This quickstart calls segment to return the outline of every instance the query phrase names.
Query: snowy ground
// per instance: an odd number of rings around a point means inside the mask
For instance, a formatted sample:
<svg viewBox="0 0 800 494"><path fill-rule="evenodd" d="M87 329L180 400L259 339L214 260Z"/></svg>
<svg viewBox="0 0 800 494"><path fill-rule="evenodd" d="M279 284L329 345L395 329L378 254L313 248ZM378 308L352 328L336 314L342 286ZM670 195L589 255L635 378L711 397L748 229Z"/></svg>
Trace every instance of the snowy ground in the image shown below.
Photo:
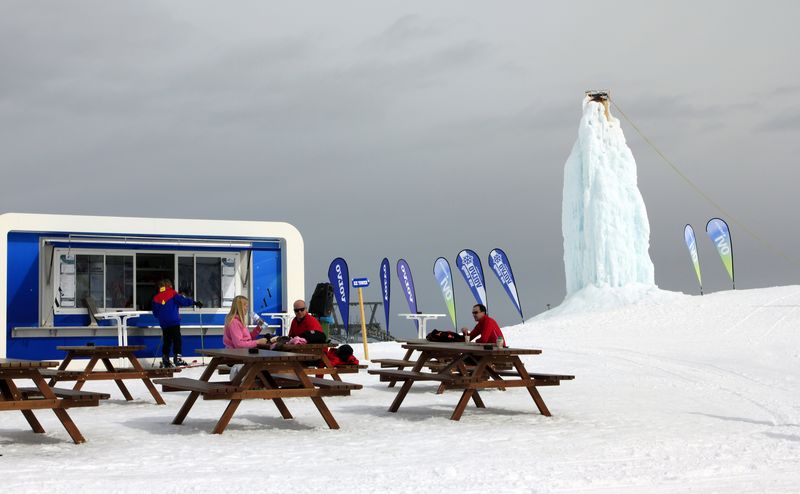
<svg viewBox="0 0 800 494"><path fill-rule="evenodd" d="M435 384L416 385L396 415L386 411L396 392L365 373L349 378L366 386L351 396L326 399L342 428L330 431L307 398L287 401L296 419L284 422L271 402L243 402L223 436L209 434L225 403L199 400L183 426L169 424L186 394L166 393L167 406L154 406L143 385L130 384L137 401L126 404L112 383L90 383L86 389L112 392L112 399L98 407L69 411L89 442L74 446L52 413L36 412L48 433L32 434L20 413L0 413L0 476L4 492L33 492L44 488L54 492L349 492L582 492L627 493L658 492L798 492L800 488L800 348L800 286L688 296L651 292L645 301L612 309L560 311L504 331L510 345L543 349L543 354L526 359L529 367L540 371L576 374L576 380L540 390L554 417L539 416L524 389L482 392L487 409L468 408L460 422L448 420L460 393L434 394ZM403 351L394 342L371 345L371 357L400 357ZM185 373L199 376L199 368Z"/></svg>

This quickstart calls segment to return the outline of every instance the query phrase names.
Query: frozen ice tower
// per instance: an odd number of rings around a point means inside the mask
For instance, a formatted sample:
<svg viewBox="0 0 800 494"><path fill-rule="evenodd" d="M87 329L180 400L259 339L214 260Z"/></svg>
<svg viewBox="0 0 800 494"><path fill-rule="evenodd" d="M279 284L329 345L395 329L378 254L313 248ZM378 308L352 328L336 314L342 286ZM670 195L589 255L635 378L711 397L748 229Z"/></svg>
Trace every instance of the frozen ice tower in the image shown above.
<svg viewBox="0 0 800 494"><path fill-rule="evenodd" d="M583 103L583 113L579 127L578 138L565 165L562 212L562 226L567 296L589 285L600 287L620 287L634 283L654 286L654 267L648 253L650 229L645 205L637 185L637 172L635 160L627 144L618 120L610 115L607 99L601 96L587 96Z"/></svg>

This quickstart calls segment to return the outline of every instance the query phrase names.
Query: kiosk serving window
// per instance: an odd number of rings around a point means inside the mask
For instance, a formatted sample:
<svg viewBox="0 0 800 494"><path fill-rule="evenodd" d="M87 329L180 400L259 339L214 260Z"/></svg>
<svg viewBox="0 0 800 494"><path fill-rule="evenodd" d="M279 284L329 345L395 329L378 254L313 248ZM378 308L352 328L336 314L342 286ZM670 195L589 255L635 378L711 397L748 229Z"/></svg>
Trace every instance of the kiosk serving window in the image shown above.
<svg viewBox="0 0 800 494"><path fill-rule="evenodd" d="M201 303L208 309L222 309L230 306L237 289L236 283L240 257L238 252L152 252L113 250L56 248L53 253L55 261L55 314L85 313L86 297L92 297L100 310L131 309L150 311L152 297L156 294L158 281L169 278L177 290Z"/></svg>

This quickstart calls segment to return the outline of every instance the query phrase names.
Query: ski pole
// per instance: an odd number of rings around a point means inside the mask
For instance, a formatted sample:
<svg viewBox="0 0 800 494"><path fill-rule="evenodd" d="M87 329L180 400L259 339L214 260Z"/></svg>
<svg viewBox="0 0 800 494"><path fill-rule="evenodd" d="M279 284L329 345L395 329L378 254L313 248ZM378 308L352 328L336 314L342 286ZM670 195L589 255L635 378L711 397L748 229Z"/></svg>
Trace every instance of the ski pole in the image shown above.
<svg viewBox="0 0 800 494"><path fill-rule="evenodd" d="M200 333L201 339L201 350L204 350L204 335L205 331L203 325L202 312L199 313L200 328L201 334ZM205 356L203 353L203 364L205 364Z"/></svg>
<svg viewBox="0 0 800 494"><path fill-rule="evenodd" d="M151 367L155 367L155 362L158 357L163 344L163 332L162 330L162 334L154 356L151 362Z"/></svg>

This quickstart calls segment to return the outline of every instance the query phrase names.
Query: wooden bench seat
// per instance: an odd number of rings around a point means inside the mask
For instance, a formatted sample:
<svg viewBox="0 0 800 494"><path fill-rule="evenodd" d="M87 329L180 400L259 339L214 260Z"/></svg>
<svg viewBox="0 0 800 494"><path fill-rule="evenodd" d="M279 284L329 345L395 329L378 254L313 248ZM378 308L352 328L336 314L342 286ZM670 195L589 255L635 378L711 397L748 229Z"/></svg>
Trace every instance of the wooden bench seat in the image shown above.
<svg viewBox="0 0 800 494"><path fill-rule="evenodd" d="M102 399L109 399L111 394L95 392L58 388L51 388L56 397L77 401L96 401ZM22 387L18 389L23 398L26 399L41 397L42 393L37 387Z"/></svg>
<svg viewBox="0 0 800 494"><path fill-rule="evenodd" d="M398 381L405 380L412 378L419 381L438 381L448 383L452 383L460 380L458 376L434 374L423 372L418 372L402 370L382 369L374 369L368 371L369 374L380 375L382 380L394 380Z"/></svg>
<svg viewBox="0 0 800 494"><path fill-rule="evenodd" d="M154 383L162 386L162 391L166 392L181 391L194 391L203 394L218 394L222 395L234 393L237 388L229 382L208 382L190 378L163 378L154 380Z"/></svg>
<svg viewBox="0 0 800 494"><path fill-rule="evenodd" d="M313 383L315 387L322 389L347 390L358 390L364 387L360 384L321 378L311 377L309 375L309 380ZM275 374L273 376L280 385L295 383L299 385L300 381L297 376L288 374Z"/></svg>
<svg viewBox="0 0 800 494"><path fill-rule="evenodd" d="M171 377L173 373L182 371L181 369L171 368L145 368L141 371L131 367L125 368L115 368L114 374L123 374L131 376L138 376L144 374L147 378L160 377ZM67 381L80 379L85 371L70 370L44 369L40 371L44 377L55 378L59 381ZM110 372L103 370L93 370L86 379L95 380L109 379Z"/></svg>
<svg viewBox="0 0 800 494"><path fill-rule="evenodd" d="M532 379L550 381L570 380L574 380L576 376L568 375L549 374L533 373L529 373L529 375ZM516 377L520 377L519 373L515 371L497 371L497 374L501 376Z"/></svg>
<svg viewBox="0 0 800 494"><path fill-rule="evenodd" d="M416 361L397 359L374 359L370 362L380 364L381 368L402 367L413 367L417 363Z"/></svg>

